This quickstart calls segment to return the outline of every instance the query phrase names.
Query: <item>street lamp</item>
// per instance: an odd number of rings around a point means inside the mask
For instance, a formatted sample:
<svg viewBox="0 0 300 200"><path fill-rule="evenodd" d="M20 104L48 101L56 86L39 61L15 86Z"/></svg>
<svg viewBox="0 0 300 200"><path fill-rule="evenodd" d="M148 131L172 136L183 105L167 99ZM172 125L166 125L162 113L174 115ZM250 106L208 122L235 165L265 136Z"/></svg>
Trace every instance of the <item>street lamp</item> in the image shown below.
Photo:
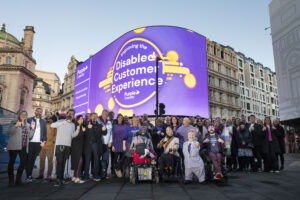
<svg viewBox="0 0 300 200"><path fill-rule="evenodd" d="M159 109L158 110L159 105L158 96L158 73L159 75L158 66L159 61L161 61L163 60L159 57L155 55L153 56L155 56L156 64L156 110L155 114L156 116L156 120L158 119L158 115Z"/></svg>

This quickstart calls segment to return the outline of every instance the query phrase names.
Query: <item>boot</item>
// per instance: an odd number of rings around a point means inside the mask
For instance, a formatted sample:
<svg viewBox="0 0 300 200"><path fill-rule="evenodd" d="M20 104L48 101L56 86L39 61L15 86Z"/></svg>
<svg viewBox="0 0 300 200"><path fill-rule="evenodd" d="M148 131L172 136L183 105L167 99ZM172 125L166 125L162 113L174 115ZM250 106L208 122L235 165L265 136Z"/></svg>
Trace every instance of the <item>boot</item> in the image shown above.
<svg viewBox="0 0 300 200"><path fill-rule="evenodd" d="M17 173L15 184L17 186L23 185L22 184L22 174Z"/></svg>
<svg viewBox="0 0 300 200"><path fill-rule="evenodd" d="M10 175L9 176L9 184L10 188L12 186L14 186L14 174Z"/></svg>

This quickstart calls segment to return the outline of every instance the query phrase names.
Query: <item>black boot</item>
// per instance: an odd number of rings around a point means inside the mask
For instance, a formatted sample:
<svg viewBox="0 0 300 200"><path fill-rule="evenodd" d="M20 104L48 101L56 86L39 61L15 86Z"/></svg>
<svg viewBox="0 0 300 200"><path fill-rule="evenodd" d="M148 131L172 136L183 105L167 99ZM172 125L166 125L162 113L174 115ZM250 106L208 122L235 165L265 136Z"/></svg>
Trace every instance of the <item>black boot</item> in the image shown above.
<svg viewBox="0 0 300 200"><path fill-rule="evenodd" d="M15 184L17 186L23 185L22 184L22 175L18 173L17 174Z"/></svg>
<svg viewBox="0 0 300 200"><path fill-rule="evenodd" d="M9 184L10 188L12 186L14 186L14 174L10 175L9 176Z"/></svg>

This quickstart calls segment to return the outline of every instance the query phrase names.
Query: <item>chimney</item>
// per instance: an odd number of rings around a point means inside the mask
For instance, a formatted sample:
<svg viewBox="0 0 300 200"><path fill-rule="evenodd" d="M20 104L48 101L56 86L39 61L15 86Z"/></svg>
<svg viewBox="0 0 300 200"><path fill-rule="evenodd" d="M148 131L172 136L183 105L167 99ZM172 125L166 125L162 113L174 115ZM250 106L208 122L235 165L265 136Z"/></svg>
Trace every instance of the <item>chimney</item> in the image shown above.
<svg viewBox="0 0 300 200"><path fill-rule="evenodd" d="M6 28L5 30L5 24L3 22L2 26L1 31L5 32Z"/></svg>
<svg viewBox="0 0 300 200"><path fill-rule="evenodd" d="M32 26L26 26L24 30L24 49L25 53L27 53L31 58L32 56L32 52L33 52L32 48L33 44L33 38L35 31L34 32L34 27Z"/></svg>

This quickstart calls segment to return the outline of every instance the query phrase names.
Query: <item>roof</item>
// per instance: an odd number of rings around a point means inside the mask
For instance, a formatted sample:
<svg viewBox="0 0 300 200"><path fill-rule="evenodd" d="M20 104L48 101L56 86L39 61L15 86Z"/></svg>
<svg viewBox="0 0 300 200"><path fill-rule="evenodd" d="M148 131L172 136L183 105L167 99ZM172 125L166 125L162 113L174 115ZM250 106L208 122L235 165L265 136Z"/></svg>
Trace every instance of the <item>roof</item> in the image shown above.
<svg viewBox="0 0 300 200"><path fill-rule="evenodd" d="M9 33L8 34L5 30L1 29L3 30L0 30L0 40L5 40L9 42L11 42L15 44L20 45L20 41L15 37Z"/></svg>

